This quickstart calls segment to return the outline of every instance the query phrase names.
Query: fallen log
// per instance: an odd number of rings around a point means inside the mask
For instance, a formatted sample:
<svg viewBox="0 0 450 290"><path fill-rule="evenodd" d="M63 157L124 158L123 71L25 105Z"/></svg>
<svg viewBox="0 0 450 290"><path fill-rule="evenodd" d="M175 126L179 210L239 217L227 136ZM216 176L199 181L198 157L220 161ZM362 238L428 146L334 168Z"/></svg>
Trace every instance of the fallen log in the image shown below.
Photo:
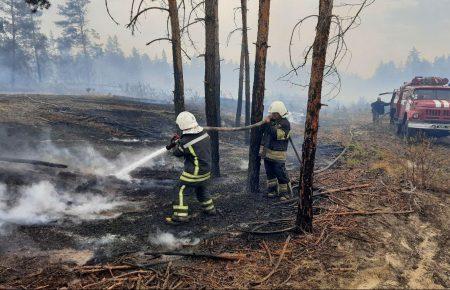
<svg viewBox="0 0 450 290"><path fill-rule="evenodd" d="M218 260L222 260L235 261L244 259L247 255L239 253L238 254L232 253L228 253L212 254L206 253L186 252L164 251L162 252L145 252L144 255L161 256L161 255L178 256L182 256L194 258L205 258Z"/></svg>
<svg viewBox="0 0 450 290"><path fill-rule="evenodd" d="M28 164L42 166L57 168L68 168L68 166L63 164L54 163L37 160L33 160L23 159L12 158L0 157L0 162L19 163L24 164Z"/></svg>
<svg viewBox="0 0 450 290"><path fill-rule="evenodd" d="M122 265L108 266L104 266L98 265L100 266L84 266L77 269L78 271L79 272L84 274L89 273L94 273L106 271L117 270L128 270L136 268L138 266L132 265Z"/></svg>
<svg viewBox="0 0 450 290"><path fill-rule="evenodd" d="M312 196L316 196L329 194L339 192L347 191L355 189L371 187L371 184L361 184L359 185L355 185L339 188L326 190L321 192L316 193Z"/></svg>

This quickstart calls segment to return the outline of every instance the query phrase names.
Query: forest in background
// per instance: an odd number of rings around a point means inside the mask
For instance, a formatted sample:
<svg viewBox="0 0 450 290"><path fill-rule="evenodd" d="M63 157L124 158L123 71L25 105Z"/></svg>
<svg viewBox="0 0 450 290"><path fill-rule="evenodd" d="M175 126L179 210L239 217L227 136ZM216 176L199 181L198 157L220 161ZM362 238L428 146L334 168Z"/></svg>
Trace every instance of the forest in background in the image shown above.
<svg viewBox="0 0 450 290"><path fill-rule="evenodd" d="M88 0L76 1L57 8L62 20L54 22L61 31L60 35L46 34L42 32L40 19L42 12L31 13L24 2L19 0L0 0L0 92L40 92L61 94L98 93L114 94L140 98L147 98L162 102L172 102L173 76L171 61L167 57L165 51L161 51L161 55L152 57L135 49L128 56L124 53L116 36L109 36L105 43L100 43L98 33L91 27L86 19ZM417 75L436 75L446 77L450 75L450 56L437 57L432 61L422 58L418 50L413 48L404 62L389 61L380 63L373 76L367 79L341 71L341 89L335 88L324 97L333 105L355 103L363 106L376 97L377 93L388 91ZM306 102L306 90L279 78L291 69L287 65L274 63L269 58L267 65L266 90L266 103L276 99L283 99L293 109L300 112ZM187 102L203 102L204 96L203 87L204 67L202 59L192 58L184 63ZM221 99L236 99L238 90L239 63L228 60L221 60ZM299 77L307 79L306 74Z"/></svg>

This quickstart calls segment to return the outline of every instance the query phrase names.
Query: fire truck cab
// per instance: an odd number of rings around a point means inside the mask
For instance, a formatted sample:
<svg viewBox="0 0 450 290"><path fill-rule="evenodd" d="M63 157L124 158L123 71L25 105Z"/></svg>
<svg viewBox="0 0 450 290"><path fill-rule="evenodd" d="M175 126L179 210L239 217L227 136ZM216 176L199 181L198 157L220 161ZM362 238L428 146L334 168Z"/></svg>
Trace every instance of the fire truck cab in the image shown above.
<svg viewBox="0 0 450 290"><path fill-rule="evenodd" d="M450 88L448 78L430 77L415 77L411 82L406 83L393 93L391 100L391 123L396 125L397 133L409 137L416 136L420 131L430 136L439 137L450 135Z"/></svg>

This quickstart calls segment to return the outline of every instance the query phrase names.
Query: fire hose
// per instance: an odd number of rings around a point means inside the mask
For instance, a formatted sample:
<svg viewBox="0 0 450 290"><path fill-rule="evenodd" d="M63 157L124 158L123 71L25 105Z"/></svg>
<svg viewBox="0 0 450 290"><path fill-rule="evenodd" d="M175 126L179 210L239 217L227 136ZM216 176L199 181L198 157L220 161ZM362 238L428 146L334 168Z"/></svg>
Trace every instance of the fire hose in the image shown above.
<svg viewBox="0 0 450 290"><path fill-rule="evenodd" d="M262 121L247 126L239 127L211 127L207 126L203 127L204 130L209 131L215 131L228 132L243 131L262 126L265 123L263 119ZM289 137L289 142L290 142L292 146L296 156L299 162L301 163L301 158L297 150L291 137Z"/></svg>
<svg viewBox="0 0 450 290"><path fill-rule="evenodd" d="M204 130L209 131L219 131L226 132L243 131L262 126L264 123L264 121L261 121L247 126L239 127L213 127L207 126L203 127Z"/></svg>

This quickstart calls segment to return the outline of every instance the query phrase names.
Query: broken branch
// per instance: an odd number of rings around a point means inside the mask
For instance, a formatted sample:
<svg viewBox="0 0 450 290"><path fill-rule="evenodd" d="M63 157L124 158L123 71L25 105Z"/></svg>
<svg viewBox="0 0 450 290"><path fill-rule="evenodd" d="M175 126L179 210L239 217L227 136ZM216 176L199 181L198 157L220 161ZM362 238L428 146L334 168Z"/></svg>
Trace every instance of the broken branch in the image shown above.
<svg viewBox="0 0 450 290"><path fill-rule="evenodd" d="M264 282L270 278L277 270L286 252L287 248L288 245L291 238L291 236L289 235L286 240L284 244L283 248L275 266L269 274L260 280L258 281L251 282L252 285L258 285Z"/></svg>
<svg viewBox="0 0 450 290"><path fill-rule="evenodd" d="M222 260L235 261L239 260L244 259L246 255L245 254L237 253L228 253L212 254L206 253L186 252L182 252L166 251L164 252L147 252L143 254L148 255L156 256L160 255L177 256L182 256L194 258L206 258L218 260Z"/></svg>

